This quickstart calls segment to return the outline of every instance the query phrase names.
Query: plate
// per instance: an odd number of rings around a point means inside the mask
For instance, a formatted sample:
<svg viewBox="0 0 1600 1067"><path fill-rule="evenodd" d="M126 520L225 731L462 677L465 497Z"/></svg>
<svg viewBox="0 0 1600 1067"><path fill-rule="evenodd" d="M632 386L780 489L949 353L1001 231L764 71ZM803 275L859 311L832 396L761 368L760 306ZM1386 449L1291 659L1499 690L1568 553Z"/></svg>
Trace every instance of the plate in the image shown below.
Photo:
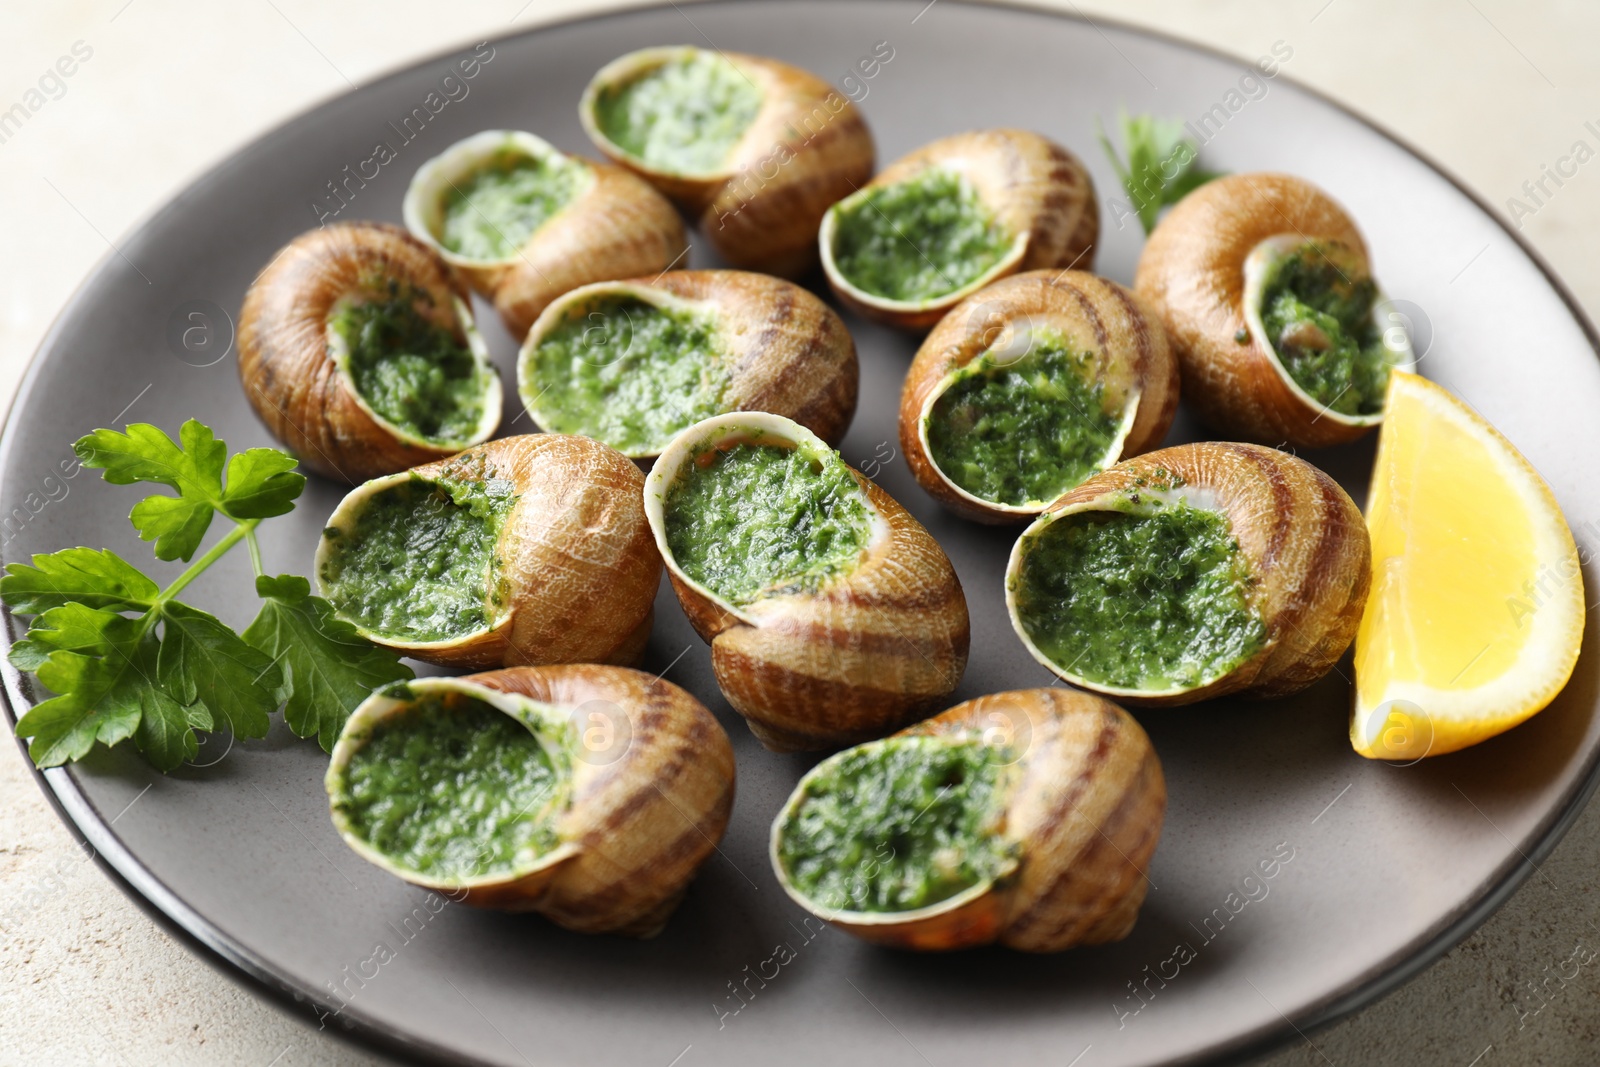
<svg viewBox="0 0 1600 1067"><path fill-rule="evenodd" d="M363 863L333 833L320 783L326 756L279 725L261 742L208 741L194 765L164 778L121 748L41 776L48 794L126 888L195 947L315 1025L423 1059L472 1064L1068 1063L1096 1067L1224 1058L1268 1046L1361 1005L1415 973L1485 919L1550 848L1593 789L1600 736L1594 627L1571 685L1532 722L1470 751L1401 768L1355 757L1345 737L1348 663L1296 699L1139 713L1164 762L1172 801L1141 919L1126 941L1042 958L992 949L931 958L877 950L811 921L780 892L765 858L768 821L813 758L766 753L717 693L704 646L664 585L646 665L706 700L733 736L740 781L730 830L661 937L641 942L568 933L537 917L508 917L441 902ZM1310 177L1348 205L1370 242L1379 279L1412 315L1424 372L1464 396L1519 446L1550 482L1582 544L1592 543L1600 500L1583 491L1600 448L1600 367L1591 330L1541 262L1454 181L1393 139L1279 75L1149 34L1032 11L919 0L669 6L545 28L497 42L474 80L442 80L467 47L379 80L290 121L199 179L108 256L58 318L29 372L0 441L0 552L8 562L79 543L150 560L125 518L138 493L72 469L70 442L97 426L202 418L235 448L272 443L245 403L228 342L245 287L276 250L323 215L396 221L411 172L451 142L484 128L522 128L589 155L575 106L589 75L607 60L639 46L681 42L772 55L820 73L860 100L885 162L945 133L1001 124L1033 128L1068 145L1092 168L1103 203L1099 272L1127 283L1142 242L1136 223L1118 220L1115 179L1094 141L1094 121L1124 108L1204 122L1206 164L1225 170L1285 169ZM852 318L863 367L860 410L841 451L916 514L948 549L970 599L972 664L953 699L1052 682L1015 639L1004 612L1001 577L1014 531L982 528L945 514L916 486L895 447L896 398L915 341ZM264 539L269 572L308 573L318 531L343 489L314 477L293 517L273 521ZM241 627L251 616L246 556L237 552L190 589L193 600ZM1363 500L1372 440L1309 455ZM515 345L480 304L487 337L509 386ZM842 80L881 41L894 53L871 79ZM35 700L28 680L4 669L11 714ZM366 165L381 140L396 149L387 165ZM697 239L691 265L716 265ZM1197 434L1181 419L1169 442Z"/></svg>

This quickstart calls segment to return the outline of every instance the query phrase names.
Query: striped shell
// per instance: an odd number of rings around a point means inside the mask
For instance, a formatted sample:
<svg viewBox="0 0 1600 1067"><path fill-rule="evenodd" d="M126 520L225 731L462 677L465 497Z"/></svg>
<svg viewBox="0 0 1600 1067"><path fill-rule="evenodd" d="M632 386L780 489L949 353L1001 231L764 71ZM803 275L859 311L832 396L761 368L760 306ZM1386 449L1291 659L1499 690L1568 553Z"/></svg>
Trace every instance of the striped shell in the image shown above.
<svg viewBox="0 0 1600 1067"><path fill-rule="evenodd" d="M1161 324L1133 294L1116 283L1079 271L1033 271L1000 280L968 297L941 320L920 347L903 383L899 415L900 446L918 483L941 503L962 516L991 523L1026 521L1047 505L1014 505L985 500L959 487L940 470L930 454L927 429L933 406L954 380L954 373L990 350L1027 351L1030 332L1044 327L1062 333L1075 350L1094 354L1097 366L1096 377L1111 392L1127 396L1132 412L1106 460L1106 466L1159 445L1174 419L1178 400L1178 369Z"/></svg>
<svg viewBox="0 0 1600 1067"><path fill-rule="evenodd" d="M1135 290L1160 313L1180 363L1184 397L1207 423L1228 436L1277 446L1318 447L1353 441L1381 421L1381 414L1364 416L1335 413L1306 394L1285 371L1259 321L1260 275L1273 246L1316 239L1343 244L1355 262L1367 265L1367 248L1354 222L1337 202L1304 180L1280 173L1233 174L1207 183L1181 200L1153 231L1138 262Z"/></svg>
<svg viewBox="0 0 1600 1067"><path fill-rule="evenodd" d="M689 175L656 169L625 152L602 132L596 113L601 90L623 84L670 60L701 51L687 46L645 48L619 57L595 73L580 102L580 118L586 132L601 151L643 177L677 203L695 220L714 249L732 266L792 278L800 277L817 265L816 232L827 208L871 178L875 152L871 134L855 105L816 75L772 58L717 51L764 93L758 113L717 173Z"/></svg>
<svg viewBox="0 0 1600 1067"><path fill-rule="evenodd" d="M547 305L564 293L590 283L662 272L683 258L687 245L683 223L673 206L652 187L622 167L563 154L537 136L519 131L489 130L456 143L418 169L407 192L403 209L407 227L459 270L473 287L492 301L508 332L519 340ZM494 261L477 260L454 253L439 243L447 194L508 148L530 158L580 163L593 178L570 202L533 232L516 254Z"/></svg>
<svg viewBox="0 0 1600 1067"><path fill-rule="evenodd" d="M1311 464L1278 450L1245 443L1199 442L1150 452L1103 471L1063 497L1026 530L1013 547L1007 572L1007 603L1014 628L1032 655L1064 680L1134 706L1173 706L1231 694L1260 698L1283 697L1307 687L1329 671L1353 641L1369 589L1371 549L1365 521L1356 505L1334 480ZM1085 511L1122 510L1116 504L1169 475L1181 477L1190 505L1212 507L1227 517L1252 584L1249 596L1266 629L1260 650L1232 670L1204 686L1157 691L1117 688L1085 680L1050 660L1027 638L1013 591L1031 537L1049 523L1064 516Z"/></svg>
<svg viewBox="0 0 1600 1067"><path fill-rule="evenodd" d="M856 410L859 369L853 338L836 313L808 290L771 276L741 271L668 271L653 278L600 283L577 290L552 303L530 330L518 361L518 386L525 406L538 424L546 423L539 402L547 387L533 375L531 355L542 338L561 321L582 316L598 298L627 294L649 303L710 314L716 319L719 336L726 346L731 374L723 409L772 412L797 421L832 446L839 445ZM629 452L630 458L651 459L654 454Z"/></svg>
<svg viewBox="0 0 1600 1067"><path fill-rule="evenodd" d="M340 367L330 346L328 320L341 298L371 292L374 279L406 282L434 298L426 317L462 335L481 367L490 367L487 350L473 323L469 291L459 274L432 248L400 228L379 222L339 223L306 232L281 250L254 281L245 296L238 327L239 369L247 398L270 432L314 472L352 484L452 454L461 447L441 447L409 435L377 416L356 392L350 374ZM493 374L486 384L484 419L467 445L487 440L497 427L502 405L500 380Z"/></svg>
<svg viewBox="0 0 1600 1067"><path fill-rule="evenodd" d="M794 901L840 929L874 943L925 952L997 944L1026 952L1047 953L1123 939L1131 931L1146 894L1148 868L1160 835L1167 799L1162 768L1145 732L1127 712L1109 700L1057 687L990 694L958 705L899 734L1000 739L1018 753L1007 778L1001 836L1017 848L1016 866L991 883L982 883L937 904L909 912L832 911L818 908L792 886L779 858L782 825L805 797L807 779L803 779L773 824L770 853L777 878Z"/></svg>
<svg viewBox="0 0 1600 1067"><path fill-rule="evenodd" d="M465 483L499 478L511 482L518 499L501 525L496 551L501 562L506 606L490 628L440 642L404 642L361 630L370 640L427 662L458 668L482 668L528 664L579 663L633 664L640 659L650 632L662 565L641 505L644 479L636 465L608 446L581 436L534 434L497 439L449 459L363 484L345 496L326 524L337 531L351 528L363 503L377 492L411 478L449 477ZM327 595L322 575L330 538L320 540L314 568L323 595Z"/></svg>
<svg viewBox="0 0 1600 1067"><path fill-rule="evenodd" d="M935 166L959 170L974 186L982 202L1016 239L1010 252L987 272L953 292L921 302L891 300L858 289L838 270L832 254L834 227L843 202L828 212L817 235L823 266L834 292L842 303L863 315L911 331L927 330L968 295L1007 275L1042 269L1092 269L1099 227L1098 206L1092 180L1086 168L1071 152L1039 134L1017 129L994 129L953 135L928 144L891 164L855 196L861 196L876 188L908 180Z"/></svg>
<svg viewBox="0 0 1600 1067"><path fill-rule="evenodd" d="M721 690L764 746L775 751L817 750L883 736L937 707L958 685L969 657L970 629L964 593L947 556L929 533L890 496L859 472L851 470L876 518L876 531L856 569L827 580L817 591L776 594L736 608L683 573L669 549L663 507L667 489L698 449L760 433L763 443L792 442L824 450L826 445L798 424L773 414L751 412L717 416L684 431L662 452L645 485L645 510L678 599L695 630L711 644L713 671Z"/></svg>
<svg viewBox="0 0 1600 1067"><path fill-rule="evenodd" d="M458 691L507 709L508 699L522 697L551 707L570 721L571 803L553 824L561 843L531 868L518 874L439 882L397 867L352 832L336 803L333 820L347 842L363 858L412 883L454 895L471 905L515 912L535 911L571 931L649 937L659 932L681 900L700 865L710 856L725 831L733 800L735 769L730 741L713 715L687 692L669 682L626 668L586 665L511 668L457 678L425 678L406 683L411 692ZM332 803L342 793L344 771L374 722L407 706L404 700L376 693L352 713L334 750L325 782ZM602 722L608 743L593 748L584 736Z"/></svg>

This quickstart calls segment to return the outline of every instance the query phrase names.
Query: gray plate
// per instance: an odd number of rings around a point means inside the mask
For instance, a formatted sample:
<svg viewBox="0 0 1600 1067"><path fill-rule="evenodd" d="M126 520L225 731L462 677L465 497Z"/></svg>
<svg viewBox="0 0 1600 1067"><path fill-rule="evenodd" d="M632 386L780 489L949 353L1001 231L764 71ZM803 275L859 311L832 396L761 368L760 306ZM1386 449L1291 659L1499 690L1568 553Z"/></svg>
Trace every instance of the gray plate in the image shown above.
<svg viewBox="0 0 1600 1067"><path fill-rule="evenodd" d="M900 955L808 927L774 882L764 854L768 821L810 760L765 753L716 692L707 655L664 586L647 663L708 702L733 735L741 781L728 836L661 937L645 943L567 933L537 918L423 907L423 894L362 863L334 835L322 794L323 753L279 728L263 742L210 741L195 766L163 778L123 749L42 776L47 792L132 893L198 947L317 1025L437 1060L478 1063L668 1064L738 1063L1139 1064L1220 1057L1269 1044L1361 1004L1424 966L1489 914L1552 845L1590 791L1600 734L1593 635L1568 690L1532 723L1467 752L1401 769L1356 758L1344 737L1348 684L1337 672L1294 700L1140 714L1164 761L1172 802L1141 921L1125 942L1041 959L991 950L939 957ZM1283 79L1241 82L1240 63L1141 33L1020 10L856 0L838 4L742 3L642 11L548 28L500 42L465 98L448 103L339 216L396 220L411 171L454 140L486 127L524 128L587 154L574 105L592 70L633 47L685 41L778 56L837 81L880 40L895 49L862 100L884 162L945 133L1001 124L1033 128L1068 144L1092 167L1104 204L1117 190L1093 139L1094 119L1128 109L1196 118L1218 103L1227 119L1204 153L1217 169L1291 169L1330 189L1359 219L1388 292L1413 303L1427 374L1465 396L1512 439L1550 480L1582 542L1589 542L1600 501L1583 491L1600 448L1600 363L1579 313L1535 257L1446 176L1372 127ZM83 543L150 560L124 519L138 490L55 476L80 433L132 418L168 428L196 415L237 448L271 443L244 403L232 357L175 356L168 332L192 300L235 311L251 278L286 241L315 222L310 204L429 96L453 55L380 80L291 121L197 181L107 258L62 314L33 364L0 443L0 502L6 560ZM863 363L860 413L842 449L927 524L952 555L973 610L973 659L957 698L1051 682L1014 638L1004 615L1001 574L1013 533L964 524L932 506L893 451L898 384L915 346L910 339L852 320ZM308 573L317 530L343 490L314 478L295 516L271 522L265 539L270 570ZM238 553L192 588L192 599L240 626L253 614L246 558ZM1128 282L1142 240L1106 210L1101 272ZM1363 500L1372 442L1312 456ZM488 337L508 383L515 345L485 313ZM5 668L11 709L33 703L32 685ZM1293 857L1269 881L1244 881L1274 851ZM769 963L785 941L795 958ZM697 243L694 265L714 265Z"/></svg>

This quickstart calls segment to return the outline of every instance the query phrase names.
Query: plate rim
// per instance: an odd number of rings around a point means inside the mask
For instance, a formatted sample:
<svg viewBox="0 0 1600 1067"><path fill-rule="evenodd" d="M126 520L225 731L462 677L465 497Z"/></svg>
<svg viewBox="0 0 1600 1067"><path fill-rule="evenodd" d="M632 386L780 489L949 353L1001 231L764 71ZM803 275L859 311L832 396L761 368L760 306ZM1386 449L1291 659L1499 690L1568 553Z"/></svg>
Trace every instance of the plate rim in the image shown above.
<svg viewBox="0 0 1600 1067"><path fill-rule="evenodd" d="M38 769L15 732L17 702L27 703L19 671L0 656L0 712L28 770L67 829L83 836L73 845L89 849L93 861L134 904L192 954L307 1027L319 1016L325 1020L317 1030L364 1051L374 1051L409 1063L469 1067L494 1067L487 1062L376 1020L350 1004L338 1011L314 989L300 986L273 968L264 958L197 912L138 859L79 787L66 766ZM1537 840L1500 874L1450 922L1397 960L1320 999L1294 1018L1280 1013L1281 1021L1169 1060L1173 1064L1233 1064L1260 1056L1345 1019L1409 982L1466 938L1498 911L1559 844L1600 786L1600 750L1597 746L1580 778L1536 830ZM0 423L0 480L16 441L14 415L33 391L68 316L119 251L175 209L186 191L211 181L241 153L278 136L315 113L359 91L376 87L455 54L463 46L456 42L384 71L363 85L333 93L298 110L215 161L124 231L121 241L103 252L58 310L33 353ZM1578 325L1596 358L1600 360L1600 332L1568 286L1530 241L1498 215L1488 200L1429 154L1352 106L1282 71L1276 77L1400 148L1449 184L1498 228L1532 263ZM1079 23L1097 31L1101 25L1228 63L1248 66L1248 61L1219 47L1120 19L1057 9L1039 0L943 0L968 9L1003 8ZM548 19L514 33L488 35L488 43L509 42L578 23L597 23L677 6L672 0L645 3ZM13 612L0 605L0 651L10 653ZM734 6L739 0L692 0L694 7Z"/></svg>

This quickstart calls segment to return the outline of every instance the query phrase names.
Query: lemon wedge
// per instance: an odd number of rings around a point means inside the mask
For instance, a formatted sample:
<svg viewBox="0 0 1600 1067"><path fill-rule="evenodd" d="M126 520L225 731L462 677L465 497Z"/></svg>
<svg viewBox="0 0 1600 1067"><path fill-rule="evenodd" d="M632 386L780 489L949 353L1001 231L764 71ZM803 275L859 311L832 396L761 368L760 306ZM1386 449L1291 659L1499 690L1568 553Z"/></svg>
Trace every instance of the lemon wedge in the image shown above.
<svg viewBox="0 0 1600 1067"><path fill-rule="evenodd" d="M1355 642L1356 682L1350 733L1355 751L1368 758L1409 761L1458 750L1490 738L1528 719L1554 699L1569 678L1578 656L1586 614L1576 543L1549 487L1522 455L1481 416L1445 389L1417 375L1396 371L1392 376L1366 513L1372 544L1373 581Z"/></svg>

